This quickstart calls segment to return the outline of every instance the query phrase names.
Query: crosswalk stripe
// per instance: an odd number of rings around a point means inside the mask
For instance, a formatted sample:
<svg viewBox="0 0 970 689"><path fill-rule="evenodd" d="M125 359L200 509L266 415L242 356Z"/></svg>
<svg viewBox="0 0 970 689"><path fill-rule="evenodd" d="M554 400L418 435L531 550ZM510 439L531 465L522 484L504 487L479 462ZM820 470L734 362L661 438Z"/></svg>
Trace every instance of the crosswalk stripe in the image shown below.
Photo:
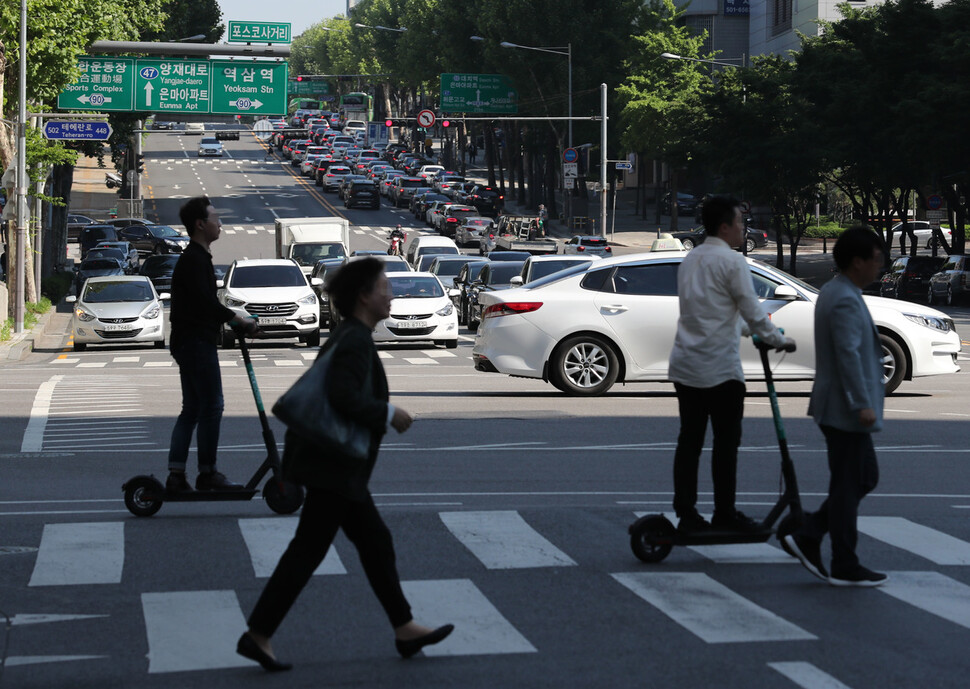
<svg viewBox="0 0 970 689"><path fill-rule="evenodd" d="M480 560L487 569L511 569L544 567L573 566L577 563L537 532L516 511L465 511L461 512L440 512L439 516L451 533Z"/></svg>
<svg viewBox="0 0 970 689"><path fill-rule="evenodd" d="M49 663L99 659L107 658L109 656L85 655L52 655L48 656L12 656L7 658L3 664L4 667L8 667L43 664Z"/></svg>
<svg viewBox="0 0 970 689"><path fill-rule="evenodd" d="M45 524L35 564L28 586L57 586L87 584L116 584L121 582L124 559L124 522L98 522L94 523L79 523Z"/></svg>
<svg viewBox="0 0 970 689"><path fill-rule="evenodd" d="M389 352L383 351L378 351L379 358L382 359L394 359L393 355Z"/></svg>
<svg viewBox="0 0 970 689"><path fill-rule="evenodd" d="M246 623L235 592L236 591L191 591L156 593L143 593L141 597L149 650L149 674L239 667L256 665L235 653L235 643L241 633L246 630Z"/></svg>
<svg viewBox="0 0 970 689"><path fill-rule="evenodd" d="M445 351L434 350L430 350L424 353L426 356L434 358L448 358L457 357L457 355L451 352Z"/></svg>
<svg viewBox="0 0 970 689"><path fill-rule="evenodd" d="M425 357L426 358L409 358L405 357L403 360L411 364L422 365L428 365L433 364L435 365L439 363L437 360Z"/></svg>
<svg viewBox="0 0 970 689"><path fill-rule="evenodd" d="M170 361L148 361L150 362L145 362L144 367L169 367L173 366L174 362Z"/></svg>
<svg viewBox="0 0 970 689"><path fill-rule="evenodd" d="M137 356L117 356L112 359L112 363L129 363L138 362L141 358Z"/></svg>
<svg viewBox="0 0 970 689"><path fill-rule="evenodd" d="M970 587L943 574L931 571L902 571L888 573L890 579L879 590L901 601L966 628L970 628Z"/></svg>
<svg viewBox="0 0 970 689"><path fill-rule="evenodd" d="M456 656L522 653L533 653L538 651L492 604L471 580L465 579L402 582L402 589L420 619L433 626L450 622L455 625L455 631L443 642L423 649L426 656Z"/></svg>
<svg viewBox="0 0 970 689"><path fill-rule="evenodd" d="M305 362L301 360L278 359L274 360L274 364L279 367L295 366L304 366Z"/></svg>
<svg viewBox="0 0 970 689"><path fill-rule="evenodd" d="M858 517L858 528L860 532L896 547L903 549L941 565L970 565L970 543L956 538L944 533L900 517Z"/></svg>
<svg viewBox="0 0 970 689"><path fill-rule="evenodd" d="M78 368L102 368L106 366L107 362L84 362L77 365Z"/></svg>
<svg viewBox="0 0 970 689"><path fill-rule="evenodd" d="M613 574L614 579L707 643L728 643L803 640L815 640L817 637L743 597L703 573L681 572L660 573L636 572Z"/></svg>
<svg viewBox="0 0 970 689"><path fill-rule="evenodd" d="M272 573L296 531L298 517L289 518L275 518L239 519L239 527L249 552L256 578L268 578ZM346 574L346 570L335 548L332 545L323 561L314 572L314 575L323 575Z"/></svg>
<svg viewBox="0 0 970 689"><path fill-rule="evenodd" d="M809 662L778 662L768 663L768 666L780 673L803 689L851 689L849 687L810 663Z"/></svg>

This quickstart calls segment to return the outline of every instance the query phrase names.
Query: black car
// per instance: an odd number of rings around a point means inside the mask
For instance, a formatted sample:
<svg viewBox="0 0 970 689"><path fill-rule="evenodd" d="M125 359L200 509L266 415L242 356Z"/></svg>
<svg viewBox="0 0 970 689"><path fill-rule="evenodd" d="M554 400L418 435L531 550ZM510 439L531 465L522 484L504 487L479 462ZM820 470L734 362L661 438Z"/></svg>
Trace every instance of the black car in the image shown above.
<svg viewBox="0 0 970 689"><path fill-rule="evenodd" d="M136 274L139 267L139 256L138 252L132 244L125 240L120 239L116 241L101 240L92 250L106 248L118 249L123 254L123 262L129 274Z"/></svg>
<svg viewBox="0 0 970 689"><path fill-rule="evenodd" d="M936 273L940 271L945 261L945 257L939 256L900 256L894 260L888 272L883 275L880 282L879 295L886 298L926 300L930 278Z"/></svg>
<svg viewBox="0 0 970 689"><path fill-rule="evenodd" d="M176 253L150 256L144 260L138 274L148 277L152 282L156 290L159 294L171 291L171 280L174 269L179 257Z"/></svg>
<svg viewBox="0 0 970 689"><path fill-rule="evenodd" d="M468 256L440 255L434 258L428 268L428 272L436 275L449 292L455 288L451 286L465 264L481 262L479 257L475 256Z"/></svg>
<svg viewBox="0 0 970 689"><path fill-rule="evenodd" d="M351 174L345 174L338 185L338 197L342 200L346 200L346 195L350 187L351 183L359 181L369 181L365 176L349 173Z"/></svg>
<svg viewBox="0 0 970 689"><path fill-rule="evenodd" d="M84 260L76 270L75 280L76 292L76 296L80 297L81 291L85 282L88 278L95 277L118 275L125 275L126 271L125 266L119 258L105 255L93 255L100 252L95 251L90 257Z"/></svg>
<svg viewBox="0 0 970 689"><path fill-rule="evenodd" d="M95 225L88 225L81 229L78 237L80 256L82 261L86 258L87 252L97 244L102 241L117 241L119 238L118 231L114 226L106 224L97 224Z"/></svg>
<svg viewBox="0 0 970 689"><path fill-rule="evenodd" d="M462 266L457 275L453 280L453 287L457 290L457 294L452 294L451 298L457 310L459 323L466 324L465 318L468 308L468 300L471 284L478 279L482 269L491 262L488 258L475 257L475 260Z"/></svg>
<svg viewBox="0 0 970 689"><path fill-rule="evenodd" d="M425 221L428 208L437 201L444 202L448 202L451 200L446 196L433 192L426 192L422 194L417 194L412 199L410 207L416 219Z"/></svg>
<svg viewBox="0 0 970 689"><path fill-rule="evenodd" d="M477 330L482 316L482 307L478 300L478 296L481 292L502 290L510 288L512 278L520 275L524 261L515 261L489 262L482 270L478 278L471 284L465 316L465 321L470 329Z"/></svg>
<svg viewBox="0 0 970 689"><path fill-rule="evenodd" d="M528 259L531 255L529 252L521 251L507 251L499 250L489 252L489 260L497 262L523 262Z"/></svg>
<svg viewBox="0 0 970 689"><path fill-rule="evenodd" d="M104 224L112 225L116 228L120 229L135 225L147 225L154 224L152 221L145 218L130 218L115 218L105 221Z"/></svg>
<svg viewBox="0 0 970 689"><path fill-rule="evenodd" d="M706 232L704 227L698 227L690 230L671 233L673 237L680 240L685 250L689 251L698 245L704 242L706 238ZM746 227L745 234L745 251L749 253L756 248L767 246L767 234L762 230L750 227Z"/></svg>
<svg viewBox="0 0 970 689"><path fill-rule="evenodd" d="M97 221L86 216L75 214L68 214L67 219L67 242L78 242L80 231L85 227L89 225L97 224Z"/></svg>
<svg viewBox="0 0 970 689"><path fill-rule="evenodd" d="M466 194L457 197L461 202L474 207L478 210L479 214L483 216L495 217L504 206L504 196L499 193L499 191L491 187L482 185L477 185L469 190Z"/></svg>
<svg viewBox="0 0 970 689"><path fill-rule="evenodd" d="M141 256L156 254L181 254L188 245L190 239L173 228L166 225L132 225L122 229L118 233L121 239L129 241L138 251Z"/></svg>
<svg viewBox="0 0 970 689"><path fill-rule="evenodd" d="M677 192L677 199L678 216L686 216L695 214L702 203L702 199L687 192ZM671 194L669 192L663 196L661 209L663 215L671 215Z"/></svg>
<svg viewBox="0 0 970 689"><path fill-rule="evenodd" d="M321 328L330 325L332 321L329 300L329 294L326 290L327 286L327 278L331 275L341 266L345 263L345 259L341 258L334 259L320 259L314 266L310 274L311 287L317 295L319 306L319 320ZM319 285L312 285L312 278L319 278L324 282Z"/></svg>
<svg viewBox="0 0 970 689"><path fill-rule="evenodd" d="M364 205L374 209L380 209L380 199L378 189L375 181L365 178L352 180L344 195L344 207L349 208L360 205Z"/></svg>

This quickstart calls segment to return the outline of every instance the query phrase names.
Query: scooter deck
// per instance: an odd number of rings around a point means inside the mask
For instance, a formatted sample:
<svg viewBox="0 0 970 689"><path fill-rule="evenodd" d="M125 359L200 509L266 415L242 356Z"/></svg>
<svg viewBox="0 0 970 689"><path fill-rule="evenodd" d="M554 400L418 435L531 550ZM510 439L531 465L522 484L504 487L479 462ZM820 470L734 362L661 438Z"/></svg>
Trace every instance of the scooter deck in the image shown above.
<svg viewBox="0 0 970 689"><path fill-rule="evenodd" d="M191 502L214 501L243 501L252 499L258 491L255 489L239 489L237 490L197 490L189 492L176 493L165 491L161 497L162 502Z"/></svg>
<svg viewBox="0 0 970 689"><path fill-rule="evenodd" d="M653 539L656 543L667 543L676 546L719 545L766 542L775 534L771 528L762 532L754 533L747 533L727 531L707 531L695 534L682 534L676 533L668 539L661 537Z"/></svg>

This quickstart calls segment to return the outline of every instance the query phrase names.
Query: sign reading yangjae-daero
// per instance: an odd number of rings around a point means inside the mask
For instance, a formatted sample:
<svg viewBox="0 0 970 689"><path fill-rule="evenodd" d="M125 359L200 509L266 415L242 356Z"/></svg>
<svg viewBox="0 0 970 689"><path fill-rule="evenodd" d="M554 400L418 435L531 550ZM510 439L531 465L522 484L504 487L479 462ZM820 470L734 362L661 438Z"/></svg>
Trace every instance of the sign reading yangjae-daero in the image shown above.
<svg viewBox="0 0 970 689"><path fill-rule="evenodd" d="M109 59L82 57L79 62L82 77L74 84L68 85L58 97L58 108L74 110L162 112L166 113L283 115L287 113L287 63L276 61L197 60L154 58L125 58Z"/></svg>

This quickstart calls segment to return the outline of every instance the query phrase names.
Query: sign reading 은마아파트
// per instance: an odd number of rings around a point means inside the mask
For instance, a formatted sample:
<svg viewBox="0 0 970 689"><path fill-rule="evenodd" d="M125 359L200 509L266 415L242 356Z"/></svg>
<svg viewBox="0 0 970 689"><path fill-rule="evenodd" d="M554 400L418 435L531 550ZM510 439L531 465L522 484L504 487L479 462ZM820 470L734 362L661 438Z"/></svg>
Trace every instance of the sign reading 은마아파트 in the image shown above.
<svg viewBox="0 0 970 689"><path fill-rule="evenodd" d="M265 43L282 43L289 44L291 40L291 23L229 21L226 40L231 43L245 43L254 42Z"/></svg>

